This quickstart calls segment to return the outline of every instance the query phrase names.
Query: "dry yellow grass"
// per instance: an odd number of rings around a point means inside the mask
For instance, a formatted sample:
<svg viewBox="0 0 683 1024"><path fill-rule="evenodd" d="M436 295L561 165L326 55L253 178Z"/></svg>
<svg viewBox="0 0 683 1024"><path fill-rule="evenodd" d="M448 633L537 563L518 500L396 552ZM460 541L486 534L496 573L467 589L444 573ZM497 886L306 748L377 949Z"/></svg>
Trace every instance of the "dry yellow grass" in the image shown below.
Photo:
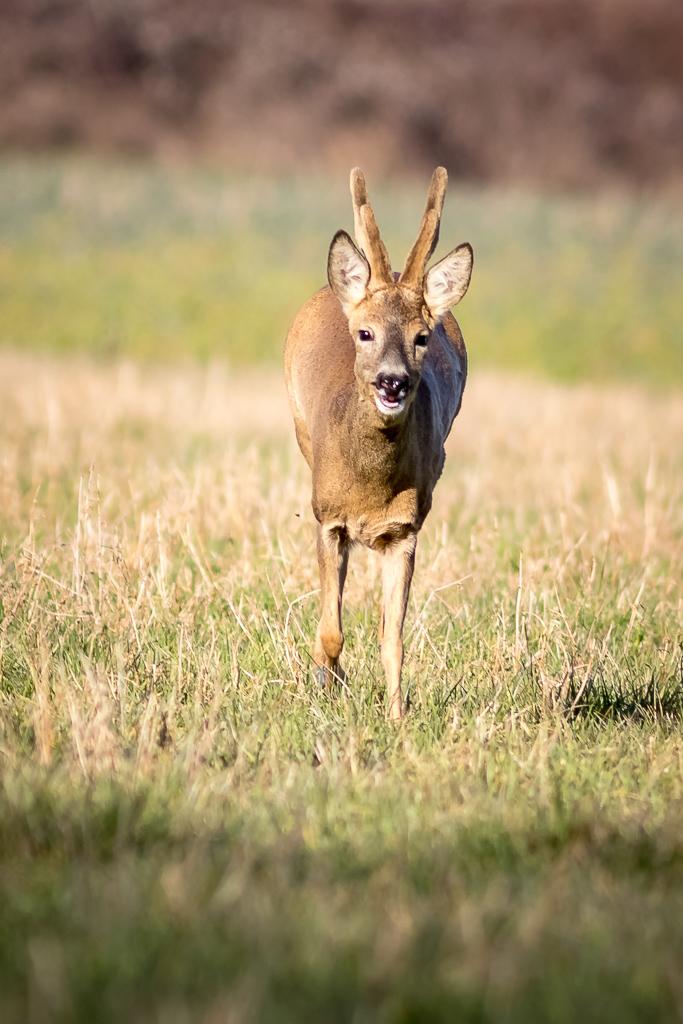
<svg viewBox="0 0 683 1024"><path fill-rule="evenodd" d="M182 614L201 617L201 602L215 596L223 602L224 618L214 623L248 644L251 623L263 620L262 587L276 605L270 626L282 644L283 672L302 682L317 585L308 473L294 443L281 377L272 371L232 372L224 366L149 369L129 362L107 366L3 353L0 357L0 404L3 410L0 487L2 515L4 608L3 645L12 623L12 601L22 605L37 644L33 657L40 722L48 722L47 696L38 681L52 673L40 655L56 616L82 618L96 634L105 629L135 647L161 618L181 612L180 663L183 655ZM576 632L562 609L566 595L574 606L590 605L608 573L607 607L597 630L578 630L586 641L582 663L590 664L609 641L617 619L624 652L646 609L664 622L681 622L681 471L683 443L683 400L677 395L648 395L633 388L563 387L507 375L477 374L476 369L450 440L446 471L438 486L434 508L422 535L408 630L414 672L430 657L438 670L446 664L445 652L432 641L427 623L434 616L457 631L473 628L480 602L490 600L494 618L484 629L498 663L521 657L530 625L537 635L536 666L543 678L546 651L571 646ZM354 552L348 590L348 608L361 612L377 598L375 557L359 548ZM88 687L66 703L91 705ZM550 688L563 685L555 670L545 682ZM210 679L219 667L209 661L204 670ZM430 685L417 674L416 688Z"/></svg>
<svg viewBox="0 0 683 1024"><path fill-rule="evenodd" d="M681 803L681 626L683 398L627 388L553 385L519 377L479 373L476 366L449 444L447 466L420 544L407 625L407 664L412 710L400 730L386 724L381 667L376 652L376 565L362 549L352 555L347 604L347 689L328 694L314 688L308 654L315 623L317 588L308 470L295 447L280 374L214 367L155 368L0 353L0 720L2 892L12 924L0 937L8 1018L22 1019L28 989L42 1019L144 1018L144 1004L187 1021L208 1005L222 1019L300 1019L301 1006L315 1005L322 1020L339 1009L418 1008L433 997L436 1017L482 1004L493 1017L517 999L520 1020L558 1003L576 1011L610 978L610 1005L618 1017L645 1008L665 1014L683 997L669 940L680 904L678 816ZM633 942L618 962L612 956L629 927ZM432 935L429 960L413 973L427 934ZM647 936L631 924L653 914ZM106 900L107 930L99 925L99 899ZM294 987L282 1002L280 970ZM190 963L205 980L197 990Z"/></svg>

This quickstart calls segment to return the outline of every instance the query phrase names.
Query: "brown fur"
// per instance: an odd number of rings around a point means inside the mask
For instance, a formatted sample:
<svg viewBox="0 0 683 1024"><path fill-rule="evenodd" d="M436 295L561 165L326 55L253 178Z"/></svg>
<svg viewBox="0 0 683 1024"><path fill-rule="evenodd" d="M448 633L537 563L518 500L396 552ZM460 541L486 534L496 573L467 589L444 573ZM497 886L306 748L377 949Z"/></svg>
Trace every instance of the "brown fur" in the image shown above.
<svg viewBox="0 0 683 1024"><path fill-rule="evenodd" d="M323 610L313 657L324 672L335 673L344 640L341 628L341 599L350 542L360 542L384 555L383 659L388 680L391 716L399 718L403 711L400 690L400 675L403 652L401 636L418 532L431 508L433 489L444 467L444 444L462 401L467 372L467 356L460 329L450 312L436 320L425 304L424 292L391 277L391 283L367 290L364 298L345 311L331 287L323 288L302 307L289 332L285 348L285 373L298 444L312 471L312 505L317 522ZM384 367L403 374L411 381L405 411L396 417L382 414L375 399L377 372ZM361 209L370 209L357 172L352 173L352 197L366 199ZM361 324L374 331L372 344L353 340ZM384 268L377 237L362 240L375 246L375 257L367 263ZM423 260L432 242L424 237L425 217L435 206L428 201L420 242ZM416 344L420 331L431 332L426 346ZM352 243L340 240L353 259ZM363 269L360 252L357 263Z"/></svg>

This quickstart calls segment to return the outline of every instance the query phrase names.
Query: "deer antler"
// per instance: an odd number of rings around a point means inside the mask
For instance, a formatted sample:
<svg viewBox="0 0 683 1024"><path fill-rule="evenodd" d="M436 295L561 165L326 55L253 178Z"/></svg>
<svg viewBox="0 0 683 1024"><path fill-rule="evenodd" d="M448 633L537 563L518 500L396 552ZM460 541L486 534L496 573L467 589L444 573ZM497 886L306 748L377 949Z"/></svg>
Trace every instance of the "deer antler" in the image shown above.
<svg viewBox="0 0 683 1024"><path fill-rule="evenodd" d="M350 185L354 214L354 231L357 243L363 251L369 263L371 272L369 290L372 291L393 283L393 276L387 250L381 238L372 208L369 203L364 175L360 168L353 168L350 177Z"/></svg>
<svg viewBox="0 0 683 1024"><path fill-rule="evenodd" d="M427 262L435 250L439 236L439 227L448 178L445 167L437 167L432 175L426 204L418 236L408 255L400 280L402 284L417 289L421 288Z"/></svg>

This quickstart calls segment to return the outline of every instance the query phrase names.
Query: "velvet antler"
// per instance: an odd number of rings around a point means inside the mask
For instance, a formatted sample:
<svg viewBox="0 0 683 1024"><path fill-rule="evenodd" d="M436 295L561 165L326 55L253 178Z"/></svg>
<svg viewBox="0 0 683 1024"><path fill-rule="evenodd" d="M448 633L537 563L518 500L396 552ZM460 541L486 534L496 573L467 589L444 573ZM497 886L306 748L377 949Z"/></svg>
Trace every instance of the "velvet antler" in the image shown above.
<svg viewBox="0 0 683 1024"><path fill-rule="evenodd" d="M438 243L440 219L448 180L447 170L442 167L437 167L432 175L426 204L418 236L408 255L400 280L402 284L417 289L421 288L427 263Z"/></svg>
<svg viewBox="0 0 683 1024"><path fill-rule="evenodd" d="M354 214L354 231L357 243L362 250L370 266L371 275L368 287L372 292L394 282L388 254L382 241L372 208L369 203L364 175L360 168L353 168L350 177L350 185Z"/></svg>

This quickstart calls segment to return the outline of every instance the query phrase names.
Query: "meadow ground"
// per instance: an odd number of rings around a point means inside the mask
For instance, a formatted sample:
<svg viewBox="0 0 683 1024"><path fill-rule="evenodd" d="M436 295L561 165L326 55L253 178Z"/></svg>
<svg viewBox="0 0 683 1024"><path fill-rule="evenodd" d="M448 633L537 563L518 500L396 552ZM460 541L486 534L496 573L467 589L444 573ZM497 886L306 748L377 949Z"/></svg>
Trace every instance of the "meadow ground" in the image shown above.
<svg viewBox="0 0 683 1024"><path fill-rule="evenodd" d="M235 366L241 336L231 329L227 364L215 336L202 361L165 359L151 325L166 289L172 305L187 285L179 255L169 270L127 205L103 230L91 195L93 246L52 195L38 218L41 174L63 183L65 171L40 170L19 182L16 218L5 202L0 375L0 1017L4 1021L166 1021L669 1020L683 1018L683 665L681 651L683 532L683 397L675 387L646 390L635 378L676 384L681 375L662 340L678 321L680 298L665 294L651 352L667 370L648 371L639 329L613 314L633 344L612 376L631 375L630 384L601 380L603 352L582 368L598 378L565 384L481 367L469 324L473 371L429 520L421 536L406 631L410 714L398 729L387 722L377 643L378 567L362 549L353 554L345 604L347 687L328 692L315 687L308 653L315 626L317 582L307 471L292 438L280 373L273 365ZM149 317L148 335L124 332L112 352L78 353L119 308L125 316ZM547 366L521 332L517 342L520 367L576 377L570 366ZM201 210L186 241L189 265L209 267ZM193 356L209 324L205 293L186 323ZM283 280L263 303L265 321L292 299ZM470 317L492 344L492 318L473 298ZM258 340L258 312L249 307L242 341ZM136 237L119 251L114 236L126 222ZM540 293L541 318L557 304L559 292ZM624 311L642 300L615 287ZM615 261L649 261L615 246ZM600 293L593 298L599 320L610 308ZM60 256L49 274L50 244Z"/></svg>

